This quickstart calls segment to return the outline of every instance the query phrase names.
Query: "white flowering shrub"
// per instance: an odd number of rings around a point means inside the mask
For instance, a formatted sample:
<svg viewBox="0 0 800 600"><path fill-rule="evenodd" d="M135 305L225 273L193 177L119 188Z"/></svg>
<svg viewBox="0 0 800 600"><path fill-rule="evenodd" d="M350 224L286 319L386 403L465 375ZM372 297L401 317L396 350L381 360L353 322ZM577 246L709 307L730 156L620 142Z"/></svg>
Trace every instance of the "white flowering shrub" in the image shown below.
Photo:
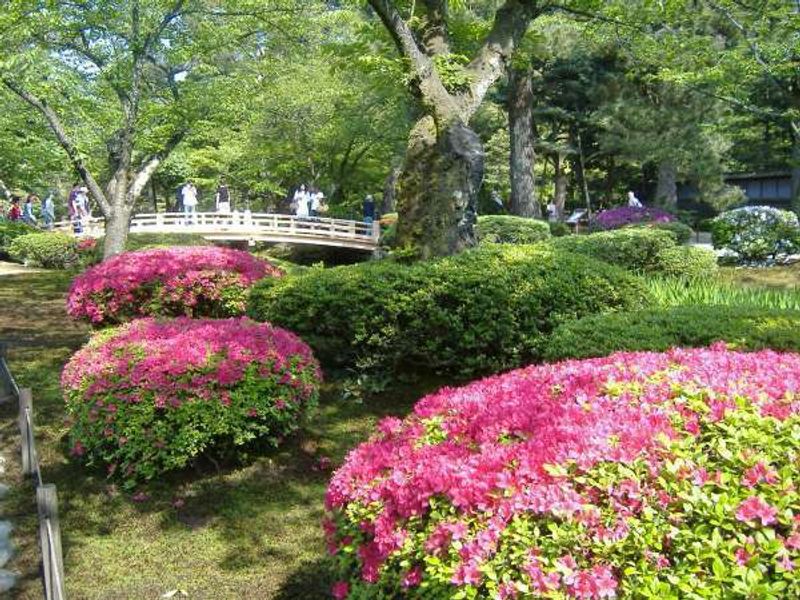
<svg viewBox="0 0 800 600"><path fill-rule="evenodd" d="M727 250L736 255L738 262L745 264L759 263L763 264L782 256L800 252L800 221L795 213L766 206L750 206L724 212L713 221L712 232L712 239L715 248Z"/></svg>

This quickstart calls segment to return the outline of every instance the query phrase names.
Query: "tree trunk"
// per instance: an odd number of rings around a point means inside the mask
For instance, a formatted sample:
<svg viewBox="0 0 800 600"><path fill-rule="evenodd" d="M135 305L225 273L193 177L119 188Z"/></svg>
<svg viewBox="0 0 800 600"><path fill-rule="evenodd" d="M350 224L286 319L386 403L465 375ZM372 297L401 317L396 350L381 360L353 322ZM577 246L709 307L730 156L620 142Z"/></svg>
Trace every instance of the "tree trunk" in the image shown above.
<svg viewBox="0 0 800 600"><path fill-rule="evenodd" d="M106 217L105 222L104 255L104 259L125 251L129 230L130 212L127 208L116 205Z"/></svg>
<svg viewBox="0 0 800 600"><path fill-rule="evenodd" d="M509 72L510 91L508 105L511 148L510 155L510 177L511 188L510 213L521 217L536 218L541 217L541 210L535 196L534 166L535 162L533 117L533 82L530 68L523 69L512 67Z"/></svg>
<svg viewBox="0 0 800 600"><path fill-rule="evenodd" d="M796 133L793 138L791 174L791 183L792 205L795 212L800 216L800 124L798 124Z"/></svg>
<svg viewBox="0 0 800 600"><path fill-rule="evenodd" d="M419 257L424 259L434 256L451 255L477 244L473 228L476 221L477 196L482 182L484 169L484 151L478 135L460 120L455 120L438 131L433 116L425 116L417 122L411 133L403 170L399 179L397 203L400 216L398 227L398 241L400 246L410 246L417 250Z"/></svg>
<svg viewBox="0 0 800 600"><path fill-rule="evenodd" d="M583 197L587 211L587 215L591 218L592 212L591 203L585 171L585 159L582 141L580 131L576 126L573 133L578 152L574 162L574 166L577 182L580 187L581 193Z"/></svg>
<svg viewBox="0 0 800 600"><path fill-rule="evenodd" d="M665 161L659 164L658 169L657 185L655 197L656 202L663 204L666 208L673 209L677 207L677 170L674 164Z"/></svg>
<svg viewBox="0 0 800 600"><path fill-rule="evenodd" d="M394 167L385 180L383 197L381 209L381 214L386 214L396 212L396 189L398 184L398 180L401 173L401 167Z"/></svg>
<svg viewBox="0 0 800 600"><path fill-rule="evenodd" d="M565 207L567 195L567 178L564 169L564 160L562 154L558 153L555 157L555 190L554 203L556 215L558 221L563 221L565 217Z"/></svg>

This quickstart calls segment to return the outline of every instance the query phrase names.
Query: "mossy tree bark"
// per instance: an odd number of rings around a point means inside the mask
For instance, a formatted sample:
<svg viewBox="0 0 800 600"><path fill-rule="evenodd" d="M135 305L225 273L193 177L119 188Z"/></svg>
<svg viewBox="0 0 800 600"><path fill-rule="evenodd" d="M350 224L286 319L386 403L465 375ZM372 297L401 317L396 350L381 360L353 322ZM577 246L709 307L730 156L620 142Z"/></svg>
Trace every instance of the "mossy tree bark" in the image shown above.
<svg viewBox="0 0 800 600"><path fill-rule="evenodd" d="M509 69L509 97L508 101L509 127L511 149L510 153L511 213L518 216L532 218L541 218L541 209L535 195L534 165L535 161L533 106L534 98L532 69L527 64L524 68L513 66Z"/></svg>
<svg viewBox="0 0 800 600"><path fill-rule="evenodd" d="M423 115L412 129L403 168L397 185L398 229L398 245L414 248L421 258L453 254L474 245L476 241L473 229L476 217L477 196L483 179L484 155L482 144L469 123L489 89L504 71L506 62L538 12L537 3L532 0L508 0L496 11L493 26L472 60L464 69L468 84L456 90L446 88L433 59L449 55L448 20L448 0L425 0L418 5L422 13L421 26L416 31L403 19L392 0L368 0L379 16L411 70L410 85L412 93L418 98Z"/></svg>

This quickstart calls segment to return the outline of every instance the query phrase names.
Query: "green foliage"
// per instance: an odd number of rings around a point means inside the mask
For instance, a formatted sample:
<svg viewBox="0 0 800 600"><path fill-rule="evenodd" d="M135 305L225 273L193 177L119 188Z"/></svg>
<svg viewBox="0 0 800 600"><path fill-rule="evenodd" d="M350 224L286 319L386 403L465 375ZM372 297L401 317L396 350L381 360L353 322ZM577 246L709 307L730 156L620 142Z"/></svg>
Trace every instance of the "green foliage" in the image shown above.
<svg viewBox="0 0 800 600"><path fill-rule="evenodd" d="M693 233L691 227L679 221L675 221L666 223L659 222L638 224L630 227L655 229L672 232L677 243L681 245L688 243Z"/></svg>
<svg viewBox="0 0 800 600"><path fill-rule="evenodd" d="M775 308L800 310L800 288L786 290L753 288L731 283L720 282L709 278L691 279L661 278L648 278L647 285L653 299L657 304L664 307L698 305L739 306L758 308Z"/></svg>
<svg viewBox="0 0 800 600"><path fill-rule="evenodd" d="M570 227L565 223L558 221L554 221L549 223L550 232L552 237L562 237L573 234Z"/></svg>
<svg viewBox="0 0 800 600"><path fill-rule="evenodd" d="M800 251L800 223L795 213L766 206L749 206L724 212L714 220L712 226L712 239L715 247L724 249L734 254L739 263L764 263L767 259Z"/></svg>
<svg viewBox="0 0 800 600"><path fill-rule="evenodd" d="M8 252L11 242L16 238L20 236L36 232L37 230L21 221L12 221L0 220L0 258L8 258Z"/></svg>
<svg viewBox="0 0 800 600"><path fill-rule="evenodd" d="M709 249L691 246L676 246L662 249L657 256L658 263L656 271L666 276L693 278L709 278L715 276L718 270L717 259L715 253Z"/></svg>
<svg viewBox="0 0 800 600"><path fill-rule="evenodd" d="M587 235L576 235L558 238L552 242L555 247L585 255L638 272L647 272L658 271L660 267L659 253L663 250L675 246L675 238L671 232L654 229L627 228L616 230L594 233Z"/></svg>
<svg viewBox="0 0 800 600"><path fill-rule="evenodd" d="M618 268L545 246L488 245L450 258L407 265L386 260L332 269L311 269L302 275L278 281L260 281L252 290L248 310L252 317L278 324L298 333L327 364L355 366L360 369L426 370L464 375L502 370L539 357L545 337L560 322L585 315L639 306L647 297L641 282Z"/></svg>
<svg viewBox="0 0 800 600"><path fill-rule="evenodd" d="M70 235L56 232L42 232L25 234L15 238L8 247L10 257L27 265L57 269L64 269L75 265L78 260L77 243L76 238Z"/></svg>
<svg viewBox="0 0 800 600"><path fill-rule="evenodd" d="M800 351L800 310L787 310L740 306L711 306L682 306L627 313L596 315L560 325L549 339L544 354L546 360L555 361L570 358L584 358L604 356L617 351L662 351L672 347L701 347L723 340L737 348L754 350L769 348L780 350Z"/></svg>
<svg viewBox="0 0 800 600"><path fill-rule="evenodd" d="M483 215L478 217L478 221L476 230L479 241L495 243L529 244L547 240L551 237L550 229L547 222L533 219L509 215Z"/></svg>

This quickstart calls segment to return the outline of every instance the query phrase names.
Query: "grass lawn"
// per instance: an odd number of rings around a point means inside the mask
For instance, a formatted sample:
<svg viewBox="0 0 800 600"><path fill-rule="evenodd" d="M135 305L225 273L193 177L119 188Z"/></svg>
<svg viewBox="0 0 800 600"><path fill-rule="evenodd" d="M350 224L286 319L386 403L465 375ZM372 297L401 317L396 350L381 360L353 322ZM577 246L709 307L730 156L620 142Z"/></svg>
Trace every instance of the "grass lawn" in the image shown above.
<svg viewBox="0 0 800 600"><path fill-rule="evenodd" d="M338 385L326 384L319 413L304 433L270 456L260 457L247 466L215 468L211 464L158 481L149 488L150 499L137 504L97 473L70 462L63 441L65 430L59 384L60 370L70 354L85 341L89 329L68 322L62 305L70 276L53 272L0 277L0 339L14 338L27 344L10 351L11 368L21 386L33 388L37 440L45 481L58 485L68 597L83 599L154 599L171 590L184 589L192 599L254 598L328 598L329 583L320 524L324 493L329 474L316 469L320 457L329 456L338 465L349 449L368 435L377 419L388 414L405 415L423 390L397 389L361 404L345 400ZM15 597L27 599L42 598L38 574L39 555L32 486L16 485L1 509L15 524L14 538L19 551L8 567L22 574ZM4 406L0 444L10 463L6 479L10 485L20 482L15 406Z"/></svg>
<svg viewBox="0 0 800 600"><path fill-rule="evenodd" d="M740 268L726 267L721 269L721 279L746 286L789 289L794 288L800 288L800 261L789 266L766 268Z"/></svg>

